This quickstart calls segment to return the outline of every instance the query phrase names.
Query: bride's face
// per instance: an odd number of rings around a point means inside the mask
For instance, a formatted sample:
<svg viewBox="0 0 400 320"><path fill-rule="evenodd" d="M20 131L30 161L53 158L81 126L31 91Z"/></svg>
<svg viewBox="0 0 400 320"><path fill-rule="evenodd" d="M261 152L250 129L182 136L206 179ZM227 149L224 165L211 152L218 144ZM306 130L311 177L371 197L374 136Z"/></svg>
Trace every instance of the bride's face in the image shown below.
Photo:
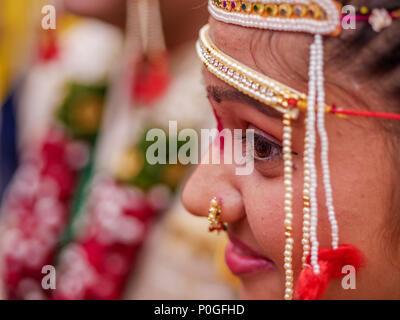
<svg viewBox="0 0 400 320"><path fill-rule="evenodd" d="M229 268L241 279L240 295L244 299L279 299L283 298L284 278L283 260L284 236L284 197L281 118L269 112L269 108L249 99L205 70L205 83L210 103L225 129L255 129L254 170L250 175L235 175L235 164L200 164L188 182L182 196L184 205L192 214L207 217L210 199L216 197L220 200L222 208L222 220L228 223L228 234L231 240L226 256ZM400 298L399 273L395 266L397 261L388 243L387 220L391 214L392 196L392 186L396 178L387 145L387 136L372 122L351 118L343 119L328 114L326 123L329 139L329 157L334 203L338 220L340 243L347 243L358 247L366 257L366 263L356 278L356 289L344 290L341 285L342 279L332 281L324 297L328 299L381 299ZM312 39L307 35L261 31L224 24L210 19L211 38L221 50L250 67L301 92L307 92L308 47ZM293 183L294 241L293 267L296 279L301 269L302 205L304 126L304 116L293 123ZM359 84L328 66L326 70L326 86L327 102L348 108L365 108L361 101L366 101L376 108L380 104ZM318 187L317 192L319 207L318 237L321 247L330 247L330 227L324 201L324 192ZM317 161L317 172L322 172ZM323 184L319 175L318 186Z"/></svg>

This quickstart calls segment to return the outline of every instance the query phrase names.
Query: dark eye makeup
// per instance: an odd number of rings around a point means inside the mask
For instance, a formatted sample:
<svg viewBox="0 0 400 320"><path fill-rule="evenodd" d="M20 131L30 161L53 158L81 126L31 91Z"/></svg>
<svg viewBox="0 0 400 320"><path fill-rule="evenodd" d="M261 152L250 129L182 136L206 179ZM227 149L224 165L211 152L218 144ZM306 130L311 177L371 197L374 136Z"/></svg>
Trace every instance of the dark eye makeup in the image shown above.
<svg viewBox="0 0 400 320"><path fill-rule="evenodd" d="M277 160L282 159L282 151L283 147L278 140L265 132L252 125L249 125L246 131L246 134L242 136L242 143L246 146L245 150L247 150L247 155L258 161L264 161ZM254 144L249 142L252 135L248 135L251 129L254 133Z"/></svg>
<svg viewBox="0 0 400 320"><path fill-rule="evenodd" d="M283 163L283 147L277 139L252 125L248 125L248 129L254 130L254 144L250 142L253 135L248 133L250 132L246 130L246 134L241 136L242 142L243 156L246 157L247 161L255 161L255 168L264 175L269 177L273 177L281 175ZM297 155L297 153L293 151L293 155Z"/></svg>
<svg viewBox="0 0 400 320"><path fill-rule="evenodd" d="M273 160L277 158L282 158L282 146L274 142L270 139L261 134L254 132L254 146L251 142L250 146L247 142L248 138L248 134L242 136L242 140L245 145L245 150L247 150L247 155L258 161L266 161Z"/></svg>

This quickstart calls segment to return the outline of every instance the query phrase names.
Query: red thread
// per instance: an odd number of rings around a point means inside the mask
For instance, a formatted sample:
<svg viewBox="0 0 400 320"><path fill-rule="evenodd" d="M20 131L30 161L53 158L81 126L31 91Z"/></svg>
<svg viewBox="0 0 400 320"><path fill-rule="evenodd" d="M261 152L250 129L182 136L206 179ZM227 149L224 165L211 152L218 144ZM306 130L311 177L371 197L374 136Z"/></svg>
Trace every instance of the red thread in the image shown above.
<svg viewBox="0 0 400 320"><path fill-rule="evenodd" d="M398 120L400 120L400 114L395 113L377 112L362 110L347 110L339 108L334 105L332 105L332 110L331 108L330 113L335 114L347 115L352 116L360 116L365 117L380 118Z"/></svg>

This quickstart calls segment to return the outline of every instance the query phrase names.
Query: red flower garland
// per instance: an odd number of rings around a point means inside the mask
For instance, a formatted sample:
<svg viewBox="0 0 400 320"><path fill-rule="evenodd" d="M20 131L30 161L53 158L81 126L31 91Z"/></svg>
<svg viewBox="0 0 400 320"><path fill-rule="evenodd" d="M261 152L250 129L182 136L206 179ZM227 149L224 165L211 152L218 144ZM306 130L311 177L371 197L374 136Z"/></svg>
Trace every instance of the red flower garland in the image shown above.
<svg viewBox="0 0 400 320"><path fill-rule="evenodd" d="M24 159L13 180L5 198L5 203L2 210L6 216L6 228L2 242L4 266L2 277L4 281L7 296L11 299L43 298L47 295L41 286L41 281L44 276L41 272L44 265L52 264L59 238L67 222L69 205L76 184L77 172L82 161L87 155L86 145L72 141L61 132L53 129L49 133L42 144L40 150L33 151Z"/></svg>
<svg viewBox="0 0 400 320"><path fill-rule="evenodd" d="M76 243L70 245L63 253L60 261L61 271L58 288L53 296L54 299L120 299L131 268L135 264L137 256L151 222L151 218L156 214L156 210L149 204L142 192L135 193L132 188L119 185L111 181L103 180L95 184L89 201L89 219L82 238Z"/></svg>

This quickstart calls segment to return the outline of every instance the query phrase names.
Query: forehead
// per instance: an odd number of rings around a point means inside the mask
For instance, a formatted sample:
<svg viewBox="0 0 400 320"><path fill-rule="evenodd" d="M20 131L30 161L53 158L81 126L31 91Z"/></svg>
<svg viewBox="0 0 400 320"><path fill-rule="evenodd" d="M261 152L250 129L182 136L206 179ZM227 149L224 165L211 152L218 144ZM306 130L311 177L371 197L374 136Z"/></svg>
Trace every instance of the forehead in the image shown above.
<svg viewBox="0 0 400 320"><path fill-rule="evenodd" d="M213 41L220 50L249 67L273 79L281 82L301 92L305 92L307 88L309 47L312 40L312 36L305 34L262 30L251 28L247 28L220 22L211 17L210 20L210 35Z"/></svg>

